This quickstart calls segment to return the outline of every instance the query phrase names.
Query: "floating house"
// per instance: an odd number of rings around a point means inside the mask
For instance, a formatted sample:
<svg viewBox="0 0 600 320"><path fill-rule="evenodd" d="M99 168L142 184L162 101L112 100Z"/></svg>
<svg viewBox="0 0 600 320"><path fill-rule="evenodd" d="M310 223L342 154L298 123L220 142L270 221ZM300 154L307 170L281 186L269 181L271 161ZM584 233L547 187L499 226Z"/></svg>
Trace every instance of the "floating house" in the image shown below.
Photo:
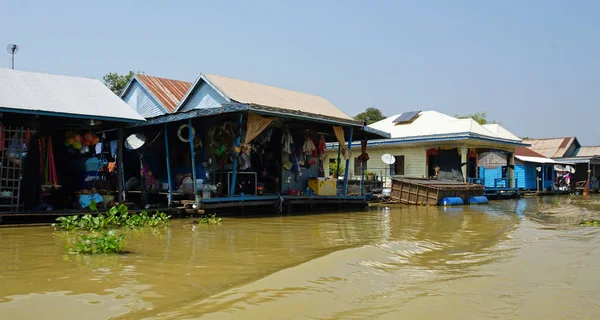
<svg viewBox="0 0 600 320"><path fill-rule="evenodd" d="M120 176L123 169L115 164L122 154L119 142L124 125L146 121L143 117L125 103L98 80L92 79L5 69L0 70L0 213L44 212L45 216L52 216L52 211L82 208L80 201L89 201L92 184L106 190L103 200L114 198L122 186Z"/></svg>
<svg viewBox="0 0 600 320"><path fill-rule="evenodd" d="M582 146L576 137L564 137L562 138L528 139L525 142L531 145L532 150L552 159L560 164L556 168L564 172L564 175L569 176L571 190L578 188L583 189L585 183L590 177L591 189L597 191L600 189L598 182L600 175L598 168L600 164L600 146Z"/></svg>
<svg viewBox="0 0 600 320"><path fill-rule="evenodd" d="M126 128L126 136L146 142L139 148L133 148L124 155L124 183L128 200L149 204L156 203L194 203L194 208L213 210L225 208L267 207L281 211L297 206L320 208L327 206L366 205L365 192L349 194L347 180L328 179L328 156L325 152L325 144L336 141L345 146L357 140L390 137L385 133L368 127L353 119L322 97L212 74L201 74L193 84L187 82L141 75L134 76L121 95L130 108L143 115L147 121ZM344 150L336 159L350 153Z"/></svg>
<svg viewBox="0 0 600 320"><path fill-rule="evenodd" d="M555 175L554 170L555 165L560 165L557 161L546 157L526 147L517 147L515 150L515 166L514 164L515 187L522 191L554 191L554 187L555 183L554 179ZM504 167L500 166L486 169L482 167L479 174L484 178L483 180L486 187L493 187L493 181L502 178Z"/></svg>
<svg viewBox="0 0 600 320"><path fill-rule="evenodd" d="M520 138L498 124L489 124L481 125L472 119L460 119L432 110L430 111L417 111L398 114L370 125L374 129L390 133L392 138L367 141L370 159L366 169L368 173L374 172L376 176L392 176L406 178L434 178L484 184L490 189L505 190L516 190L514 166L516 148L526 145ZM360 160L356 154L353 165L349 166L350 176L357 179L360 172ZM500 168L501 172L497 177L486 176L485 170ZM381 156L389 153L393 158L394 163L390 165L383 162ZM338 144L329 145L330 153L335 154ZM359 142L351 144L357 155L360 148Z"/></svg>

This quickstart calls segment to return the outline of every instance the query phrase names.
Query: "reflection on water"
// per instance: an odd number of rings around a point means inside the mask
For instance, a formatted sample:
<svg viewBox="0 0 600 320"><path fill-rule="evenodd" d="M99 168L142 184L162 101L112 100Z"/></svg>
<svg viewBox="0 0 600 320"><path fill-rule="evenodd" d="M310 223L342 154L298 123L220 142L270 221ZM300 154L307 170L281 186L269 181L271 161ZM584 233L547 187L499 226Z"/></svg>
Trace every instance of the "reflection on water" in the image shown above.
<svg viewBox="0 0 600 320"><path fill-rule="evenodd" d="M441 318L588 318L600 312L600 304L594 297L600 293L600 277L593 272L600 264L599 229L574 226L579 221L600 216L600 202L595 197L589 200L551 197L495 202L489 205L457 207L378 207L365 212L254 218L227 218L221 226L192 225L190 220L175 220L168 229L130 233L127 238L129 254L93 256L69 255L63 247L71 239L48 228L0 229L0 319L39 319L124 319L239 318L243 319L282 318L327 318L331 319L402 318L436 319Z"/></svg>

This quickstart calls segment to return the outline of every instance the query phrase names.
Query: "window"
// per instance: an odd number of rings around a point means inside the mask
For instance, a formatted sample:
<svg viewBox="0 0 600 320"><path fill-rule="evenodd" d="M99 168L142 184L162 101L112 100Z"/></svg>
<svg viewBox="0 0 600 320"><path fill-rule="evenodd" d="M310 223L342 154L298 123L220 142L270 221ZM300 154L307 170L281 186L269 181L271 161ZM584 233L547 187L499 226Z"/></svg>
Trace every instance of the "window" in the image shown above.
<svg viewBox="0 0 600 320"><path fill-rule="evenodd" d="M395 156L395 162L393 166L394 168L394 174L397 175L404 175L405 173L405 168L404 170L405 165L404 160L404 156L402 155L400 156Z"/></svg>

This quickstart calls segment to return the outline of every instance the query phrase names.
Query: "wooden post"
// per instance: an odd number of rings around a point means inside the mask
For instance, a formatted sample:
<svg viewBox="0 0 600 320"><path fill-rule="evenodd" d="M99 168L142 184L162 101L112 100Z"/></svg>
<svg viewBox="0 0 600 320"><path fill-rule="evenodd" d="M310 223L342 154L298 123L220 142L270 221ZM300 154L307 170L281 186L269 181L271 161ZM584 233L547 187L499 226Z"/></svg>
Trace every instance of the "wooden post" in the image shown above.
<svg viewBox="0 0 600 320"><path fill-rule="evenodd" d="M235 153L232 171L232 175L230 187L229 194L230 197L234 196L235 192L235 188L237 177L237 172L238 160L239 154ZM242 126L243 118L243 113L240 113L239 122L239 131L238 135L235 140L235 147L239 148L241 141Z"/></svg>
<svg viewBox="0 0 600 320"><path fill-rule="evenodd" d="M348 177L348 171L350 160L351 159L346 159L345 170L344 176L343 187L342 195L345 196L347 195ZM353 132L353 127L350 127L350 133L348 143L348 147L351 151L352 146Z"/></svg>
<svg viewBox="0 0 600 320"><path fill-rule="evenodd" d="M199 203L198 191L198 187L196 183L196 178L197 180L196 173L195 156L194 139L195 135L194 134L192 124L192 118L189 118L188 121L189 142L190 146L191 156L191 160L192 172L195 201L196 205L200 204Z"/></svg>
<svg viewBox="0 0 600 320"><path fill-rule="evenodd" d="M541 183L541 190L542 192L545 191L545 186L544 188L545 180L545 165L542 164L541 171L542 182Z"/></svg>
<svg viewBox="0 0 600 320"><path fill-rule="evenodd" d="M336 165L336 170L335 174L336 180L336 184L339 177L339 171L341 159L341 144L340 146L338 142L338 153Z"/></svg>
<svg viewBox="0 0 600 320"><path fill-rule="evenodd" d="M510 154L509 162L507 168L508 180L507 187L509 188L514 187L514 172L515 156L514 152Z"/></svg>
<svg viewBox="0 0 600 320"><path fill-rule="evenodd" d="M123 164L124 164L123 160L123 156L124 132L123 125L121 124L118 129L118 144L117 153L118 169L117 173L118 185L118 200L120 204L124 203L126 200L126 188L125 181Z"/></svg>
<svg viewBox="0 0 600 320"><path fill-rule="evenodd" d="M364 196L365 194L365 184L364 180L365 168L365 162L363 161L361 161L361 171L362 169L361 176L361 196Z"/></svg>
<svg viewBox="0 0 600 320"><path fill-rule="evenodd" d="M466 184L467 181L468 161L468 155L466 146L463 146L461 149L461 167L463 175L463 179ZM462 164L464 164L464 167L462 167Z"/></svg>
<svg viewBox="0 0 600 320"><path fill-rule="evenodd" d="M169 149L168 132L168 123L165 123L163 128L164 132L165 145L166 159L167 172L168 186L168 207L170 207L172 200L173 196L172 187L172 178L171 174L170 157Z"/></svg>
<svg viewBox="0 0 600 320"><path fill-rule="evenodd" d="M588 169L587 171L588 175L583 193L585 196L589 195L590 184L591 178L591 159L588 163Z"/></svg>

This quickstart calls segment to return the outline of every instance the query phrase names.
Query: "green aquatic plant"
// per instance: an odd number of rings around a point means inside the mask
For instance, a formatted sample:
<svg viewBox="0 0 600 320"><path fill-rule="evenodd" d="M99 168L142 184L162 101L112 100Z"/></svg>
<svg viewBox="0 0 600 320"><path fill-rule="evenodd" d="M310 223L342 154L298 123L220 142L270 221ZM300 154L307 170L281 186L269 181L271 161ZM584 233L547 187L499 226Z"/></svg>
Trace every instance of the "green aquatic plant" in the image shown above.
<svg viewBox="0 0 600 320"><path fill-rule="evenodd" d="M220 224L222 221L222 219L216 217L216 214L203 214L197 222L200 224L209 224L213 225Z"/></svg>
<svg viewBox="0 0 600 320"><path fill-rule="evenodd" d="M97 236L95 235L87 236L89 235L82 235L75 248L70 248L70 253L92 254L105 253L122 253L124 245L124 234L117 235L115 231L112 230Z"/></svg>
<svg viewBox="0 0 600 320"><path fill-rule="evenodd" d="M154 215L150 215L145 211L138 214L129 214L127 206L121 204L112 208L105 214L99 214L95 216L88 214L81 216L60 217L56 219L59 223L52 225L56 228L62 230L76 230L97 231L109 229L126 228L131 228L131 229L147 227L156 227L166 225L172 216L157 211Z"/></svg>

